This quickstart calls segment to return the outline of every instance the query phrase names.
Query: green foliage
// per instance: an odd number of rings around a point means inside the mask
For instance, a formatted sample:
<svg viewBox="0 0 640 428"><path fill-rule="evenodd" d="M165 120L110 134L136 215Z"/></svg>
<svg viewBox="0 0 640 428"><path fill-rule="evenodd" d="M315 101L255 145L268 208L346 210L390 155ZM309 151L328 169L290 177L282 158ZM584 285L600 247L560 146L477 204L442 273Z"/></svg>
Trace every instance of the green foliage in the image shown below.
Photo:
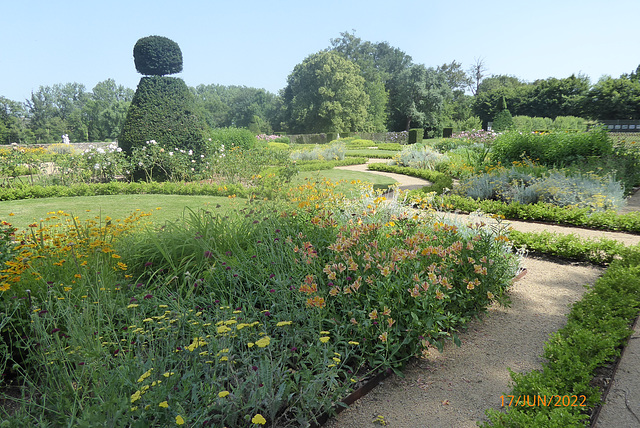
<svg viewBox="0 0 640 428"><path fill-rule="evenodd" d="M512 167L511 169L497 168L487 173L469 177L460 181L460 185L456 189L455 193L476 199L489 199L509 202L514 201L525 204L544 202L562 207L569 206L581 208L588 208L595 211L616 210L624 206L624 192L622 186L609 175L602 177L593 174L570 173L560 170L554 170L540 174L535 167Z"/></svg>
<svg viewBox="0 0 640 428"><path fill-rule="evenodd" d="M640 212L634 212L619 214L612 210L599 212L594 212L588 208L562 207L547 203L540 202L533 204L522 204L518 202L507 202L488 200L477 200L456 195L442 195L438 199L429 201L437 208L447 210L454 210L468 213L478 211L500 215L508 219L538 221L543 221L558 224L606 230L640 233ZM421 199L425 195L419 191L410 191L413 195Z"/></svg>
<svg viewBox="0 0 640 428"><path fill-rule="evenodd" d="M361 131L367 127L368 113L370 99L365 90L365 79L361 76L359 67L336 52L328 51L321 51L306 58L302 63L297 65L289 76L287 86L284 90L284 103L286 107L286 122L289 129L293 132L305 132L309 133L324 132L338 132Z"/></svg>
<svg viewBox="0 0 640 428"><path fill-rule="evenodd" d="M248 129L232 127L228 127L224 128L217 128L208 130L205 135L205 142L207 149L207 154L213 154L219 151L221 147L226 150L230 150L234 148L239 148L243 150L249 150L256 147L257 141L256 136L250 131Z"/></svg>
<svg viewBox="0 0 640 428"><path fill-rule="evenodd" d="M590 385L598 367L610 362L620 354L619 350L625 343L631 332L630 326L637 315L640 302L640 253L636 250L626 251L622 260L614 260L609 268L588 293L578 302L574 304L568 317L567 325L552 336L546 344L543 356L545 360L542 370L523 374L511 373L515 384L512 392L513 396L525 396L582 395L586 397L585 403L588 408L600 403L600 391ZM581 407L529 406L508 407L506 413L491 409L486 412L490 422L481 426L488 427L546 427L583 426L588 418Z"/></svg>
<svg viewBox="0 0 640 428"><path fill-rule="evenodd" d="M327 170L332 169L336 167L341 166L357 165L366 163L367 158L363 157L353 157L349 156L344 158L343 160L304 160L296 162L299 169L299 171L316 171Z"/></svg>
<svg viewBox="0 0 640 428"><path fill-rule="evenodd" d="M431 147L425 144L418 144L416 145L408 145L393 157L392 165L404 166L419 169L427 169L434 170L440 164L444 163L448 160L447 156L436 151Z"/></svg>
<svg viewBox="0 0 640 428"><path fill-rule="evenodd" d="M614 239L601 238L597 240L585 240L574 234L558 234L545 231L538 233L529 233L512 230L510 234L510 238L515 248L524 247L530 254L549 255L569 260L576 261L593 263L602 265L611 263L615 259L626 252L625 245Z"/></svg>
<svg viewBox="0 0 640 428"><path fill-rule="evenodd" d="M190 150L198 157L203 154L204 132L205 127L203 121L196 113L193 96L182 79L160 76L142 77L128 111L127 118L118 141L119 145L125 153L132 154L135 147L142 148L147 141L155 140L159 147L167 151Z"/></svg>
<svg viewBox="0 0 640 428"><path fill-rule="evenodd" d="M310 150L298 150L292 151L290 155L291 159L295 161L310 160L343 160L345 157L345 144L338 140L328 145L317 146Z"/></svg>
<svg viewBox="0 0 640 428"><path fill-rule="evenodd" d="M381 171L402 174L422 178L431 182L432 184L416 191L412 191L415 196L417 194L426 195L432 192L439 194L451 189L453 186L453 179L447 175L433 170L423 169L418 169L410 167L403 167L390 165L386 165L381 163L372 163L368 165L368 169L376 171Z"/></svg>
<svg viewBox="0 0 640 428"><path fill-rule="evenodd" d="M610 155L613 151L613 143L606 131L600 128L596 128L584 133L563 133L559 132L539 134L531 134L515 132L509 132L497 137L492 147L492 160L496 163L509 164L515 161L521 161L524 157L533 160L537 163L550 166L563 166L590 157L600 157Z"/></svg>
<svg viewBox="0 0 640 428"><path fill-rule="evenodd" d="M413 129L409 129L408 142L408 144L413 144L422 143L424 133L424 129L420 128L415 128Z"/></svg>
<svg viewBox="0 0 640 428"><path fill-rule="evenodd" d="M512 116L508 109L504 109L497 113L493 120L493 126L492 130L497 132L501 132L513 129L514 125Z"/></svg>
<svg viewBox="0 0 640 428"><path fill-rule="evenodd" d="M67 185L50 185L46 186L36 185L23 185L10 188L0 188L0 201L9 201L13 200L60 197L129 194L166 194L189 195L225 196L236 195L244 198L250 194L243 186L235 184L224 184L214 185L202 183L158 182L117 182L113 181L108 183L78 183Z"/></svg>
<svg viewBox="0 0 640 428"><path fill-rule="evenodd" d="M183 60L181 50L177 43L165 37L159 36L148 36L138 40L134 46L133 52L135 65L136 69L140 74L160 76L182 72L183 66Z"/></svg>

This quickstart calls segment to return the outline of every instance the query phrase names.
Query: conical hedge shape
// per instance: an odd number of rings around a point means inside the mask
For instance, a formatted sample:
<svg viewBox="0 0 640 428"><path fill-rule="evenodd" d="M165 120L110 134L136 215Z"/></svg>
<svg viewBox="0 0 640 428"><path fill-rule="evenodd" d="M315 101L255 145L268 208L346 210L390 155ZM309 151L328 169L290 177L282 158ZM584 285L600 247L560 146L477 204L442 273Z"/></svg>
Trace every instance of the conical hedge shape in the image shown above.
<svg viewBox="0 0 640 428"><path fill-rule="evenodd" d="M124 152L131 154L134 147L141 146L147 141L154 140L162 147L172 150L176 148L186 150L192 150L199 154L202 148L205 127L204 122L196 113L195 100L183 79L163 76L148 76L141 79L130 105L118 142Z"/></svg>

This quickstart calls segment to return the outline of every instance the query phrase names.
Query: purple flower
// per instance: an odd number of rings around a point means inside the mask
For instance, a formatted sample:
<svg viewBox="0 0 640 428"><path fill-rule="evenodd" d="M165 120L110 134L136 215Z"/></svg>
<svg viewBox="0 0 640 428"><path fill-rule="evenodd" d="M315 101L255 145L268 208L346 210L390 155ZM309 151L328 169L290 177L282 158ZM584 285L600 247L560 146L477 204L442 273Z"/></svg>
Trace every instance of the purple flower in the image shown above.
<svg viewBox="0 0 640 428"><path fill-rule="evenodd" d="M146 294L148 295L145 295L143 299L149 299L153 297L154 296L150 294Z"/></svg>
<svg viewBox="0 0 640 428"><path fill-rule="evenodd" d="M51 330L50 334L53 334L60 331L60 329L59 328L55 328Z"/></svg>
<svg viewBox="0 0 640 428"><path fill-rule="evenodd" d="M269 291L270 293L274 293L275 291L275 289L270 289Z"/></svg>
<svg viewBox="0 0 640 428"><path fill-rule="evenodd" d="M146 262L144 266L147 267L149 267L153 265L153 263L151 262Z"/></svg>
<svg viewBox="0 0 640 428"><path fill-rule="evenodd" d="M292 347L291 350L291 352L296 352L297 351L297 347Z"/></svg>
<svg viewBox="0 0 640 428"><path fill-rule="evenodd" d="M275 274L270 274L269 278L274 278L275 276Z"/></svg>
<svg viewBox="0 0 640 428"><path fill-rule="evenodd" d="M252 366L253 371L257 371L258 369L258 367L254 365L255 366Z"/></svg>
<svg viewBox="0 0 640 428"><path fill-rule="evenodd" d="M130 304L135 302L138 300L134 297L132 297L129 302Z"/></svg>
<svg viewBox="0 0 640 428"><path fill-rule="evenodd" d="M211 258L212 256L212 252L208 250L204 252L204 257L207 258Z"/></svg>

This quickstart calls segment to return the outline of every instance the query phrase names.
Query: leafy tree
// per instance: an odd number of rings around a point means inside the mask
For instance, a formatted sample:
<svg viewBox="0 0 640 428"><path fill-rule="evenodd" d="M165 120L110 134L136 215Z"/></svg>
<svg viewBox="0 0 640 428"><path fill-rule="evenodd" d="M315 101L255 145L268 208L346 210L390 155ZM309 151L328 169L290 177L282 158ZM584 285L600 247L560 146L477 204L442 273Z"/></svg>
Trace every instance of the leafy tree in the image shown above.
<svg viewBox="0 0 640 428"><path fill-rule="evenodd" d="M262 89L240 86L204 85L200 85L192 89L195 96L198 107L202 113L202 116L210 127L237 127L246 128L253 126L258 133L269 132L276 126L276 113L277 106L276 95Z"/></svg>
<svg viewBox="0 0 640 428"><path fill-rule="evenodd" d="M441 115L445 100L451 93L443 75L432 68L427 68L423 65L413 65L401 73L398 80L399 84L399 100L395 107L394 117L398 122L402 121L405 131L417 127L424 127L437 128L441 126Z"/></svg>
<svg viewBox="0 0 640 428"><path fill-rule="evenodd" d="M352 34L344 31L341 38L333 39L331 41L333 51L341 53L344 57L358 65L361 71L361 75L365 80L365 92L369 95L370 103L368 109L368 116L367 125L364 130L372 132L382 132L386 130L386 116L388 97L385 87L384 78L388 75L376 67L376 46L370 42L364 41Z"/></svg>
<svg viewBox="0 0 640 428"><path fill-rule="evenodd" d="M87 141L101 141L117 138L125 121L128 108L133 97L134 91L121 85L117 85L113 79L109 79L100 82L93 88L90 98L85 105L83 111L83 122L87 129Z"/></svg>
<svg viewBox="0 0 640 428"><path fill-rule="evenodd" d="M473 111L482 121L485 124L493 119L502 109L503 98L511 106L510 111L515 115L527 114L520 109L524 100L528 99L531 86L517 78L513 76L503 75L497 75L485 78L478 87L478 91L475 96L473 102Z"/></svg>
<svg viewBox="0 0 640 428"><path fill-rule="evenodd" d="M283 92L283 98L286 110L285 117L287 127L293 132L337 132L360 131L366 129L370 99L365 90L365 81L358 66L337 52L327 51L321 51L308 57L301 63L295 66L287 81L287 85Z"/></svg>
<svg viewBox="0 0 640 428"><path fill-rule="evenodd" d="M539 80L534 82L527 98L522 101L522 106L519 114L524 114L533 117L548 117L553 119L558 116L582 116L582 109L584 102L584 98L588 91L590 86L588 77L580 75L578 76L573 75L563 79L551 78L544 80Z"/></svg>
<svg viewBox="0 0 640 428"><path fill-rule="evenodd" d="M21 144L34 142L34 137L26 125L26 110L23 104L4 97L0 95L0 144L20 143Z"/></svg>
<svg viewBox="0 0 640 428"><path fill-rule="evenodd" d="M385 122L384 128L390 129L397 125L390 115L398 108L394 107L400 102L400 74L412 64L411 57L399 49L391 46L386 42L373 43L364 41L349 32L343 32L340 38L331 40L332 50L339 52L354 62L361 68L362 74L365 79L365 89L370 97L369 119L373 126L374 130L382 129L381 123ZM384 102L384 112L381 106ZM404 129L402 125L399 129Z"/></svg>
<svg viewBox="0 0 640 428"><path fill-rule="evenodd" d="M623 77L616 79L608 76L602 78L590 89L585 98L585 110L589 117L593 119L606 120L625 119L640 119L640 81L627 79Z"/></svg>

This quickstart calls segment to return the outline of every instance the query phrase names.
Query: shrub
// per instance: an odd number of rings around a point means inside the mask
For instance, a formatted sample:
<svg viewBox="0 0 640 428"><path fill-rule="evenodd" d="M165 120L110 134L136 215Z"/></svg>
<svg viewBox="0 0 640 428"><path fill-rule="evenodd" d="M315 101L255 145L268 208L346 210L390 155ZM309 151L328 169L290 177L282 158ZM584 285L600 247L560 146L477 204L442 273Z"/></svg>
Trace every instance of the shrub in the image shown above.
<svg viewBox="0 0 640 428"><path fill-rule="evenodd" d="M407 146L393 158L392 165L402 166L420 169L427 169L432 170L436 168L436 165L447 161L448 157L434 150L429 146L420 144L422 145L415 145Z"/></svg>
<svg viewBox="0 0 640 428"><path fill-rule="evenodd" d="M513 167L509 170L502 168L494 170L489 173L471 177L461 181L455 193L476 199L487 199L526 204L531 204L539 202L547 202L561 207L568 206L583 208L588 208L595 211L602 211L610 209L618 209L624 205L624 192L620 183L614 180L610 175L602 177L592 174L584 174L576 173L568 175L563 171L554 170L540 177L535 175L532 171L524 171L520 168Z"/></svg>
<svg viewBox="0 0 640 428"><path fill-rule="evenodd" d="M292 152L290 156L292 160L298 161L307 160L343 160L345 156L345 144L338 140L327 146L319 146L315 147L311 150L297 150Z"/></svg>
<svg viewBox="0 0 640 428"><path fill-rule="evenodd" d="M207 154L211 155L219 151L222 146L222 150L230 150L235 147L245 150L256 148L257 138L253 133L247 129L243 128L226 127L224 128L216 128L208 131L207 133L205 142L207 149Z"/></svg>
<svg viewBox="0 0 640 428"><path fill-rule="evenodd" d="M183 67L183 60L181 51L179 45L173 41L165 37L159 36L150 36L139 39L136 43L133 51L135 67L140 74L161 76L169 74L173 74L181 72Z"/></svg>
<svg viewBox="0 0 640 428"><path fill-rule="evenodd" d="M492 148L492 160L497 163L509 164L515 161L519 161L523 158L528 158L544 165L554 166L564 166L589 157L596 157L607 156L613 152L613 143L605 129L595 128L588 132L580 133L531 133L509 132L497 137Z"/></svg>
<svg viewBox="0 0 640 428"><path fill-rule="evenodd" d="M424 133L424 129L420 128L414 128L416 129L411 129L409 130L408 139L408 144L412 144L421 143L423 139Z"/></svg>
<svg viewBox="0 0 640 428"><path fill-rule="evenodd" d="M493 128L496 132L500 132L512 129L514 124L513 123L513 119L511 114L508 109L504 109L497 113L493 120Z"/></svg>
<svg viewBox="0 0 640 428"><path fill-rule="evenodd" d="M198 155L202 153L205 127L202 119L196 114L195 99L182 79L160 76L142 77L135 93L119 138L119 145L125 153L131 154L134 148L143 146L146 141L155 140L162 149L169 150L179 149L186 150L191 150Z"/></svg>

